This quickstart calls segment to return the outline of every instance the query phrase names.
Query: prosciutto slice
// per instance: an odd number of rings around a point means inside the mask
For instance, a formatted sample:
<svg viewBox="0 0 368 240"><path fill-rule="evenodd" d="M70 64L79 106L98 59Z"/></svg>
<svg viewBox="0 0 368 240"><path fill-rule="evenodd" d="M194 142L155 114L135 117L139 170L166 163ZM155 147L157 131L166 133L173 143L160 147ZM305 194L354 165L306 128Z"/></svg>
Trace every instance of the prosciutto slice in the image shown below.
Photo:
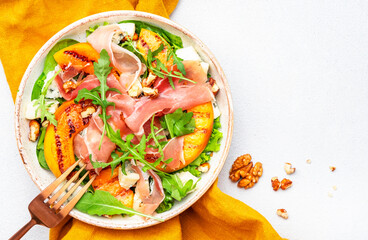
<svg viewBox="0 0 368 240"><path fill-rule="evenodd" d="M112 41L114 34L121 32L120 27L116 24L109 25L100 27L87 37L87 41L99 52L104 49L109 53L111 63L115 66L120 73L120 81L122 85L125 89L129 90L133 83L137 82L139 77L145 70L142 66L142 64L138 57L131 52L121 47Z"/></svg>
<svg viewBox="0 0 368 240"><path fill-rule="evenodd" d="M140 136L144 133L143 126L145 122L151 118L153 114L158 113L168 114L173 112L179 108L186 110L196 106L210 101L213 99L213 95L208 86L204 84L200 84L196 85L187 85L179 86L174 90L171 88L166 89L165 91L161 92L158 98L154 99L143 97L135 104L135 110L130 116L125 119L127 125L136 135Z"/></svg>
<svg viewBox="0 0 368 240"><path fill-rule="evenodd" d="M57 84L59 91L63 98L67 100L68 101L76 98L78 94L79 90L85 88L89 90L90 90L100 85L100 83L96 77L92 75L88 76L79 84L77 88L67 93L65 91L63 87L63 83L64 83L61 77L59 75L57 76L56 76L55 80Z"/></svg>
<svg viewBox="0 0 368 240"><path fill-rule="evenodd" d="M180 162L185 163L184 158L183 148L184 142L184 136L180 136L182 137L177 137L170 140L166 145L163 150L164 158L164 160L167 160L171 158L173 159L167 166L171 169L176 169L180 167Z"/></svg>
<svg viewBox="0 0 368 240"><path fill-rule="evenodd" d="M135 172L139 174L140 178L136 185L135 194L138 196L135 196L134 209L142 213L150 215L154 212L163 200L164 200L165 196L160 177L152 170L148 170L147 173L143 172L140 166L136 166L132 164L132 167ZM149 180L149 176L151 176L153 180L153 184L151 186L151 191L150 189Z"/></svg>
<svg viewBox="0 0 368 240"><path fill-rule="evenodd" d="M105 135L103 137L101 148L99 148L103 127L103 123L99 115L101 111L100 107L92 116L90 123L86 129L84 137L77 135L74 139L74 151L78 158L82 158L84 163L88 164L86 168L88 170L94 169L90 161L89 156L92 155L92 161L107 162L112 152L117 146Z"/></svg>

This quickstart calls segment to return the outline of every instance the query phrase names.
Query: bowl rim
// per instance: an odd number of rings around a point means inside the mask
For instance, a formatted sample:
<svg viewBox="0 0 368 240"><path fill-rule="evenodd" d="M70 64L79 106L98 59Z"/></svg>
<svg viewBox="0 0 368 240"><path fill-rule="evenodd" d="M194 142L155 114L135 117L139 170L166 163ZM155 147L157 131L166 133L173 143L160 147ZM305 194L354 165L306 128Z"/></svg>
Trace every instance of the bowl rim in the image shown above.
<svg viewBox="0 0 368 240"><path fill-rule="evenodd" d="M198 44L203 52L209 57L221 78L227 102L229 117L227 124L228 126L228 132L226 138L223 143L224 145L224 150L219 158L219 164L209 179L202 188L197 190L194 197L180 207L172 211L168 211L163 218L166 221L180 214L190 207L203 196L216 180L227 158L231 142L233 131L233 107L230 89L225 75L219 63L213 54L203 42L191 32L185 28L169 19L153 14L139 11L123 10L103 12L88 16L72 23L61 30L51 37L40 49L33 58L26 70L19 86L15 104L15 132L18 149L24 166L27 172L30 176L32 180L41 191L42 187L38 181L36 175L28 165L26 156L21 139L20 123L21 119L20 114L20 107L23 99L23 95L26 83L34 67L41 57L49 47L61 39L65 35L76 28L89 22L95 21L102 18L121 17L139 17L153 20L169 26L179 31L190 38L194 42ZM150 219L138 224L134 223L133 227L131 223L123 224L107 224L103 222L99 222L92 218L85 217L78 211L72 210L69 215L85 223L101 227L113 229L137 229L152 226L162 222Z"/></svg>

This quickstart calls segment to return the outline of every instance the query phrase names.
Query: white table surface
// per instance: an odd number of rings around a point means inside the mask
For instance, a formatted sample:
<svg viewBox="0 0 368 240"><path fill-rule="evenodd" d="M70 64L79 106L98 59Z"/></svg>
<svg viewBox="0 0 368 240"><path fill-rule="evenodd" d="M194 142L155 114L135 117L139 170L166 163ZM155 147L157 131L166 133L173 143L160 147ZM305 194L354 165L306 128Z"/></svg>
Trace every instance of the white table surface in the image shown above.
<svg viewBox="0 0 368 240"><path fill-rule="evenodd" d="M367 188L368 150L368 1L334 0L273 0L228 0L181 0L172 16L173 20L191 30L211 49L224 69L231 87L234 103L235 122L233 140L228 159L219 177L219 189L256 209L268 219L281 236L293 239L368 239L368 192ZM1 130L0 151L2 155L0 181L2 222L0 226L0 239L6 239L28 220L27 204L38 192L23 166L17 150L13 127L13 102L3 76L1 80L0 122ZM240 189L228 180L228 172L235 157L249 152L255 161L263 162L264 174L256 186L249 190ZM291 162L297 169L295 174L290 176L294 183L292 188L285 191L274 192L269 181L273 176L286 177L283 167L284 162ZM36 225L23 239L48 239L48 229ZM276 215L277 208L285 208L289 213L289 220L284 220ZM333 165L338 168L332 173L328 168ZM306 159L311 159L312 164L306 164Z"/></svg>

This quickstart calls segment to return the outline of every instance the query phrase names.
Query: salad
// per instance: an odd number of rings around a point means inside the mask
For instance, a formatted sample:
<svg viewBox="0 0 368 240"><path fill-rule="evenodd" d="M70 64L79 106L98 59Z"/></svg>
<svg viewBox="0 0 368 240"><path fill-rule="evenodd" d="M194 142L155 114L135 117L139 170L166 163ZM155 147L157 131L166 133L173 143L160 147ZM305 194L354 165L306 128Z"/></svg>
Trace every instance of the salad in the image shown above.
<svg viewBox="0 0 368 240"><path fill-rule="evenodd" d="M46 57L43 71L35 83L32 91L31 100L26 110L25 117L30 120L29 140L36 142L35 150L41 167L50 171L57 177L80 158L79 175L84 177L85 182L94 177L91 187L83 196L75 207L80 211L93 215L103 216L124 215L138 215L159 220L154 214L167 211L196 189L202 175L210 169L210 160L214 152L219 151L221 138L220 112L216 103L216 98L219 88L209 73L209 64L204 62L192 46L184 46L180 37L158 27L142 21L127 20L117 23L104 23L89 27L86 31L86 42L79 42L73 39L64 39L55 44Z"/></svg>

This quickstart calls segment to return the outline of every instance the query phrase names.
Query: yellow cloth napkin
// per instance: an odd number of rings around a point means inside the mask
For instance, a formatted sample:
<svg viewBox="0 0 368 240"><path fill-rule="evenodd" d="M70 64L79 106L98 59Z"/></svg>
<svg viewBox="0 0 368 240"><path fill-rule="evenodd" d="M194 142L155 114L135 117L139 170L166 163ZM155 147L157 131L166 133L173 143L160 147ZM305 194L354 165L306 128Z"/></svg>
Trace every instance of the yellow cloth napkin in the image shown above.
<svg viewBox="0 0 368 240"><path fill-rule="evenodd" d="M178 0L81 0L77 1L65 0L1 0L0 5L0 58L4 67L8 82L14 99L23 74L32 58L45 42L60 29L77 20L95 13L114 10L139 10L157 14L168 18L177 5ZM227 239L269 239L276 240L281 238L263 216L245 204L221 192L217 186L217 181L204 196L189 209L177 217L155 226L137 230L113 230L96 227L86 224L75 219L67 219L57 227L50 230L50 239L69 239L73 240L94 239L122 239L127 240L132 239L136 240L145 239Z"/></svg>

